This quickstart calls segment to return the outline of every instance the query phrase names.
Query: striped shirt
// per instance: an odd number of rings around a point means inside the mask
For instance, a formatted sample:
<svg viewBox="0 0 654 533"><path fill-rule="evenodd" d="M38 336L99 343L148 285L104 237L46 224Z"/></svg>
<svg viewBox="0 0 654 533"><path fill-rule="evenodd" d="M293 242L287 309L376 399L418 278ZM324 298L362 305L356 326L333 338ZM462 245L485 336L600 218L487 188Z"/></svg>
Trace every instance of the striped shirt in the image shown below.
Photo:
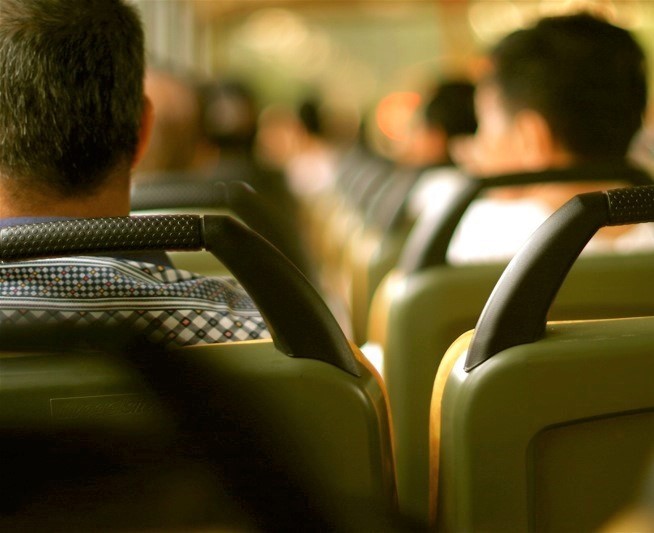
<svg viewBox="0 0 654 533"><path fill-rule="evenodd" d="M0 320L4 323L15 324L63 322L77 324L101 323L106 324L125 324L143 331L151 340L177 346L204 343L213 343L266 338L270 337L264 321L251 299L236 281L229 277L205 277L165 265L119 258L94 256L46 259L0 264Z"/></svg>

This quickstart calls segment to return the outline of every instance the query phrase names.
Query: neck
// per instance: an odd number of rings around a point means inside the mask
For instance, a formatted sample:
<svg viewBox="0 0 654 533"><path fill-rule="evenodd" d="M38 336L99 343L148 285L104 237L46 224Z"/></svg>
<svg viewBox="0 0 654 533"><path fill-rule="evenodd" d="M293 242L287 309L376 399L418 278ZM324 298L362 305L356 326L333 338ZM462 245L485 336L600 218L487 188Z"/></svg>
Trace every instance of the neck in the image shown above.
<svg viewBox="0 0 654 533"><path fill-rule="evenodd" d="M56 216L76 218L87 218L121 216L129 215L130 209L130 183L129 176L116 176L108 179L101 187L89 194L77 196L64 196L48 191L37 190L18 185L10 179L0 179L0 218L31 217L43 217Z"/></svg>

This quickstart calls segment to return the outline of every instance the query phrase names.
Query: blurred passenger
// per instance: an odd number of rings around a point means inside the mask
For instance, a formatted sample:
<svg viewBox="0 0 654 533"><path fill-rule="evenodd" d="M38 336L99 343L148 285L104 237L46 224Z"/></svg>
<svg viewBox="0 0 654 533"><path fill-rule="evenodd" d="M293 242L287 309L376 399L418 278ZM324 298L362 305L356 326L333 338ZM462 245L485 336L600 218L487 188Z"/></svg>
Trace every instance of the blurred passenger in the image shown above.
<svg viewBox="0 0 654 533"><path fill-rule="evenodd" d="M299 232L298 211L295 199L287 187L283 173L276 169L262 164L255 154L259 109L254 93L244 83L228 80L209 84L200 89L202 139L195 163L197 171L210 181L243 181L252 187L260 196L264 204L261 208L270 221L270 228L256 228L260 233L278 247L309 279L313 279L313 270L303 245Z"/></svg>
<svg viewBox="0 0 654 533"><path fill-rule="evenodd" d="M271 203L287 214L294 213L295 203L286 186L283 175L274 169L267 168L256 158L254 150L259 112L259 107L254 94L248 86L241 82L229 80L210 84L201 89L201 106L202 112L201 121L203 136L214 149L214 160L204 160L202 171L208 178L218 180L242 180L248 183Z"/></svg>
<svg viewBox="0 0 654 533"><path fill-rule="evenodd" d="M410 164L424 168L416 187L410 193L408 209L410 218L415 219L424 211L426 204L433 201L445 203L448 197L442 185L447 184L446 190L450 189L449 183L460 181L461 174L457 166L456 152L458 147L475 133L477 126L474 104L475 86L467 80L443 81L435 90L422 111L422 116L409 139L403 161Z"/></svg>
<svg viewBox="0 0 654 533"><path fill-rule="evenodd" d="M137 12L124 0L1 0L0 13L0 226L43 222L61 218L125 216L129 214L131 171L145 152L153 121L152 103L144 94L144 34ZM153 339L179 345L269 337L264 321L245 291L231 278L206 278L173 269L165 254L123 254L119 257L74 257L0 264L0 319L7 323L28 323L35 320L50 322L126 324L141 329Z"/></svg>
<svg viewBox="0 0 654 533"><path fill-rule="evenodd" d="M332 187L336 170L336 151L331 142L327 139L321 106L318 100L310 98L303 101L298 108L299 127L295 154L286 162L286 173L289 186L296 196L302 197L313 196Z"/></svg>
<svg viewBox="0 0 654 533"><path fill-rule="evenodd" d="M146 94L152 102L154 110L154 120L150 142L142 159L135 169L134 179L140 181L153 181L180 178L189 171L195 154L200 132L200 110L195 88L186 80L165 71L147 68L144 85Z"/></svg>
<svg viewBox="0 0 654 533"><path fill-rule="evenodd" d="M624 184L630 176L643 175L644 171L629 163L626 157L632 139L641 126L647 102L647 84L644 52L629 32L588 14L544 18L531 27L514 32L500 41L490 53L491 71L477 88L476 104L479 127L466 158L467 169L472 173L483 176L513 173L553 173L571 183L524 187L504 192L498 191L473 205L460 224L449 251L449 259L454 262L509 258L539 224L557 208L575 194ZM651 245L650 229L640 225L622 235L622 228L595 240L589 245L597 250L628 249ZM599 183L580 185L573 180L586 176L594 177Z"/></svg>
<svg viewBox="0 0 654 533"><path fill-rule="evenodd" d="M201 106L201 126L203 138L213 149L211 156L197 163L204 164L204 170L211 177L215 176L218 160L221 160L222 172L232 177L230 165L246 165L245 161L250 161L252 154L252 148L256 132L256 124L259 111L254 94L245 84L235 81L226 80L219 82L210 82L199 87L199 95Z"/></svg>
<svg viewBox="0 0 654 533"><path fill-rule="evenodd" d="M300 119L295 109L289 105L274 103L263 109L259 116L255 146L255 152L258 159L266 166L284 173L287 166L300 150L301 140L303 129Z"/></svg>
<svg viewBox="0 0 654 533"><path fill-rule="evenodd" d="M421 167L448 165L452 164L451 144L460 137L474 134L477 126L474 107L474 85L467 81L462 80L458 81L453 80L440 83L430 96L405 140L404 145L397 158L400 163L407 165Z"/></svg>

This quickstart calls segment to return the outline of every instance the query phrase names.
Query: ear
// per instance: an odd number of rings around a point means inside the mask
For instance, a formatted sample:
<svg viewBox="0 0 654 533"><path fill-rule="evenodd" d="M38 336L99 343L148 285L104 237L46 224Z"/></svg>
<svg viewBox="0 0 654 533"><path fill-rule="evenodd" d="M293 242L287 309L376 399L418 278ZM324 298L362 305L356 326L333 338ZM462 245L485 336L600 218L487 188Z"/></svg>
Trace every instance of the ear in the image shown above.
<svg viewBox="0 0 654 533"><path fill-rule="evenodd" d="M154 121L154 110L153 105L150 99L147 95L144 95L144 102L138 137L138 142L132 165L132 169L136 167L143 157L147 149L151 137Z"/></svg>
<svg viewBox="0 0 654 533"><path fill-rule="evenodd" d="M447 149L447 137L443 129L436 127L428 127L423 125L414 128L402 147L400 148L399 161L406 164L420 166L444 162L450 158Z"/></svg>
<svg viewBox="0 0 654 533"><path fill-rule="evenodd" d="M429 159L438 161L439 162L447 162L450 158L448 150L448 136L444 129L437 127L433 127L428 130L428 139Z"/></svg>
<svg viewBox="0 0 654 533"><path fill-rule="evenodd" d="M522 160L524 169L528 171L540 171L557 165L558 144L555 139L550 126L542 115L536 111L528 109L518 112L514 118L514 127L516 130L520 151L520 156Z"/></svg>

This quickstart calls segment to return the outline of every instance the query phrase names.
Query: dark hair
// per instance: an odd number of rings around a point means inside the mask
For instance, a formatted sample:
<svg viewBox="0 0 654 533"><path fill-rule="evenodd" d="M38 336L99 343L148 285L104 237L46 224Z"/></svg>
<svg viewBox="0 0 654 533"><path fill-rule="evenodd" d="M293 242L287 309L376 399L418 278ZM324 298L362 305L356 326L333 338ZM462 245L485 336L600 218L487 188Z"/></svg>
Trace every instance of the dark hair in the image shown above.
<svg viewBox="0 0 654 533"><path fill-rule="evenodd" d="M302 101L298 109L298 116L302 124L308 133L316 135L321 135L324 133L323 126L320 114L320 104L318 99L314 98L308 98Z"/></svg>
<svg viewBox="0 0 654 533"><path fill-rule="evenodd" d="M255 95L248 85L238 80L225 80L215 83L211 83L200 88L199 92L202 120L202 127L204 136L221 148L232 150L250 152L254 144L257 130L258 106Z"/></svg>
<svg viewBox="0 0 654 533"><path fill-rule="evenodd" d="M641 126L647 101L647 88L645 58L643 51L628 31L588 14L543 18L532 28L517 31L504 38L493 50L491 56L494 66L493 80L498 85L507 111L514 113L525 108L534 109L543 115L555 136L570 150L580 157L624 156L634 135Z"/></svg>
<svg viewBox="0 0 654 533"><path fill-rule="evenodd" d="M121 0L1 0L0 5L0 173L11 179L65 196L83 195L93 191L120 164L130 165L136 149L143 105L144 35L137 12Z"/></svg>
<svg viewBox="0 0 654 533"><path fill-rule="evenodd" d="M472 134L476 131L477 124L474 106L474 84L464 81L441 82L424 109L425 120L428 125L442 128L448 136Z"/></svg>

